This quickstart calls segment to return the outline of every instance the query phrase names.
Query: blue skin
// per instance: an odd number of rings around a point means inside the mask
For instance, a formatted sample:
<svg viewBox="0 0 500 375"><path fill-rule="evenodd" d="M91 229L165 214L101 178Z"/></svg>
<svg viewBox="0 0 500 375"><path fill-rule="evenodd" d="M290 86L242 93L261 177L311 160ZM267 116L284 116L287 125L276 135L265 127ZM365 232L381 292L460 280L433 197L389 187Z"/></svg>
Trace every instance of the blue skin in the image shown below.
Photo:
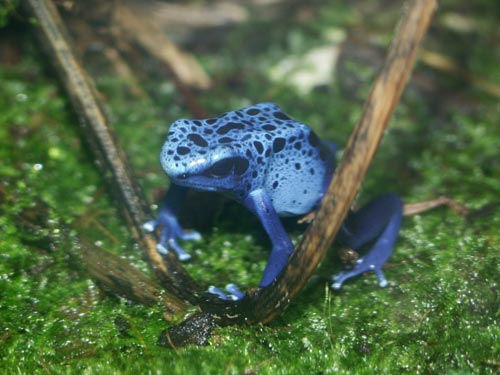
<svg viewBox="0 0 500 375"><path fill-rule="evenodd" d="M160 253L165 254L171 250L175 251L180 260L187 260L191 256L179 245L178 240L194 240L202 238L197 232L185 232L179 224L177 216L187 189L220 192L238 201L259 218L272 243L272 250L259 285L263 287L268 286L281 272L294 248L280 220L280 216L291 216L307 214L318 206L329 184L335 169L335 146L319 139L308 126L292 119L273 103L261 103L205 120L193 120L181 119L172 124L160 156L162 167L173 183L165 198L157 219L145 224L145 228L152 231L161 226L160 240L157 248ZM380 196L359 210L348 215L338 235L338 240L355 250L371 242L371 249L352 269L333 276L332 288L339 289L346 280L367 271L375 271L381 287L388 285L381 268L392 253L402 220L402 202L396 195L389 193ZM213 286L208 290L222 298L239 299L245 295L233 284L226 286L227 294Z"/></svg>

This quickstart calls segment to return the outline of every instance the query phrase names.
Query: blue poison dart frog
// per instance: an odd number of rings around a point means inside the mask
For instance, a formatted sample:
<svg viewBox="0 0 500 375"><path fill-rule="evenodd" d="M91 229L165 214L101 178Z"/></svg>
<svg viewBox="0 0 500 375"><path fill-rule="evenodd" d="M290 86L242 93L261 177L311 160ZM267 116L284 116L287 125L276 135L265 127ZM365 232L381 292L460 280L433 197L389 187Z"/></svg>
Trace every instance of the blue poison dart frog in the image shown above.
<svg viewBox="0 0 500 375"><path fill-rule="evenodd" d="M160 156L161 164L172 183L156 219L145 224L145 228L150 231L160 228L160 239L157 248L160 253L165 254L173 250L181 261L191 257L179 244L178 240L196 240L201 238L198 232L185 232L178 221L177 216L187 189L219 192L236 200L257 216L272 242L272 249L260 283L262 287L269 285L283 269L294 247L280 220L280 216L290 216L307 214L318 206L330 182L335 169L335 145L319 139L309 127L291 118L273 103L263 103L228 112L216 118L201 120L179 119L172 124ZM398 196L390 193L380 196L360 209L350 213L344 222L337 239L347 247L357 250L369 243L371 248L365 256L357 261L353 268L333 276L332 288L339 289L344 281L367 271L375 271L381 287L388 285L381 268L392 253L402 220L402 203ZM214 287L210 287L209 291L223 298L238 299L245 295L233 284L226 286L227 294Z"/></svg>

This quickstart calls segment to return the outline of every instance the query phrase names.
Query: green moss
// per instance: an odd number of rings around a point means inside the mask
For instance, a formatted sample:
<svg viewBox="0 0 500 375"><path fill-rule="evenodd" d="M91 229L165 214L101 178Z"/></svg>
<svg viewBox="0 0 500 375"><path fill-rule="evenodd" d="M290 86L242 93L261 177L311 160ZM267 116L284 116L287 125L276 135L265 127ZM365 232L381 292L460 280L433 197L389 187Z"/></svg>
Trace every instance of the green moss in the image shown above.
<svg viewBox="0 0 500 375"><path fill-rule="evenodd" d="M67 233L64 222L74 224L80 233L147 270L109 196L85 146L68 101L48 71L30 35L22 35L23 57L17 66L0 66L0 187L2 197L0 215L0 369L6 373L119 373L218 374L222 373L293 374L314 372L328 374L418 373L423 374L496 374L500 367L500 291L500 246L498 205L500 189L500 110L495 99L465 78L419 64L364 184L361 203L382 191L393 190L410 203L447 194L472 210L466 219L445 208L405 219L397 249L386 269L390 287L380 290L373 274L348 282L340 292L330 292L323 277L313 279L282 317L265 326L217 328L207 347L192 347L169 350L155 344L160 332L168 326L159 308L146 308L102 295L71 256L76 250L74 232ZM268 68L290 54L298 54L317 44L324 29L333 26L374 33L385 43L393 29L395 13L391 10L376 20L368 20L360 8L315 3L314 22L287 18L281 24L262 20L228 31L224 49L199 51L200 58L217 82L210 92L200 94L201 102L213 115L252 102L274 100L323 136L343 145L361 110L359 100L365 96L377 67L354 58L344 62L343 76L356 76L356 85L348 86L338 81L303 96L285 83L274 84L267 81ZM238 206L200 196L192 198L184 222L203 231L204 241L184 244L195 257L187 267L196 279L206 285L238 280L242 285L256 285L264 266L269 244L257 221ZM169 82L144 82L154 99L130 98L124 82L104 75L98 82L121 141L151 202L154 192L169 185L158 164L158 152L171 120L189 115ZM457 34L437 21L426 42L428 47L454 59L481 77L499 85L498 49L492 48L495 4L483 0L472 5L464 1L461 8L470 19L488 21L467 34ZM330 254L317 272L326 278L337 266L338 260ZM443 2L435 19L456 10L456 2ZM5 23L12 10L0 12L0 23ZM301 229L293 229L294 240L300 236ZM32 224L22 219L28 211Z"/></svg>

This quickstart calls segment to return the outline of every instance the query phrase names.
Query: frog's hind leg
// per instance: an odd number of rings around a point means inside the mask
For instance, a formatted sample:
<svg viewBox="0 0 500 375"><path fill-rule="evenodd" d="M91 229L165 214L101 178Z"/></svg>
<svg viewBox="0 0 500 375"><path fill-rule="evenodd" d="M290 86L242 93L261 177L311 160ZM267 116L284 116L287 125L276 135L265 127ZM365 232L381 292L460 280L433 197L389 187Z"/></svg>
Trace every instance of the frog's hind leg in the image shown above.
<svg viewBox="0 0 500 375"><path fill-rule="evenodd" d="M382 271L382 267L392 253L401 225L403 213L403 205L401 199L396 195L392 193L388 193L378 197L359 210L350 214L345 221L339 233L338 238L341 242L357 251L363 245L373 242L372 246L368 253L357 261L353 269L341 272L332 277L334 282L331 287L338 290L346 280L365 272L370 271L375 272L379 280L379 286L384 287L388 284Z"/></svg>

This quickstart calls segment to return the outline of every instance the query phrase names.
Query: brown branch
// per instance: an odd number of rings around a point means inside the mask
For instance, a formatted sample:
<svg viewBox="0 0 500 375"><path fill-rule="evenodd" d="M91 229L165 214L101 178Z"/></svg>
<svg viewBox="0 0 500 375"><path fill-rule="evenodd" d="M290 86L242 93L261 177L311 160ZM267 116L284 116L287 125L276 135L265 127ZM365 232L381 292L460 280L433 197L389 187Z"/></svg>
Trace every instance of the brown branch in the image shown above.
<svg viewBox="0 0 500 375"><path fill-rule="evenodd" d="M40 30L39 35L52 60L60 76L61 81L79 115L83 131L97 164L112 190L112 195L121 205L121 212L131 230L134 237L139 244L155 274L167 291L189 301L196 302L196 296L200 289L183 268L173 254L163 258L156 250L156 239L144 231L143 224L152 217L141 190L137 184L130 170L128 161L109 126L107 119L100 105L95 87L75 55L71 47L66 29L53 3L49 0L26 0L22 3L33 15L36 19Z"/></svg>
<svg viewBox="0 0 500 375"><path fill-rule="evenodd" d="M293 254L284 272L275 282L257 294L256 307L256 318L260 321L268 322L280 314L300 291L317 267L333 241L355 198L386 129L415 63L418 48L429 26L436 4L435 0L415 0L410 2L401 20L387 57L364 106L361 118L349 140L341 162L314 220L308 228L300 244ZM258 312L271 310L272 313L263 315Z"/></svg>
<svg viewBox="0 0 500 375"><path fill-rule="evenodd" d="M168 320L172 320L176 318L177 314L181 315L189 309L190 305L170 294L164 293L163 288L158 284L142 272L120 257L98 247L81 237L79 239L79 251L78 255L83 261L89 274L99 285L103 290L110 293L124 298L130 301L148 306L159 304L164 308L164 317Z"/></svg>
<svg viewBox="0 0 500 375"><path fill-rule="evenodd" d="M356 196L389 122L390 118L406 84L415 62L418 48L429 26L436 4L435 0L415 0L410 2L401 20L387 57L364 106L361 118L349 140L341 162L314 220L308 228L299 246L292 255L284 273L272 284L257 295L256 317L260 321L268 322L280 314L303 287L322 259L333 241ZM271 314L261 315L260 311L272 310Z"/></svg>
<svg viewBox="0 0 500 375"><path fill-rule="evenodd" d="M281 314L300 291L318 266L334 239L353 202L376 151L396 105L406 84L415 62L418 48L429 26L436 4L435 0L413 0L409 4L402 18L387 57L364 106L361 118L350 138L344 153L343 158L313 221L307 229L301 243L291 256L285 269L269 287L248 292L247 303L242 302L226 307L224 314L225 321L268 322ZM204 305L204 311L214 312L212 305Z"/></svg>

